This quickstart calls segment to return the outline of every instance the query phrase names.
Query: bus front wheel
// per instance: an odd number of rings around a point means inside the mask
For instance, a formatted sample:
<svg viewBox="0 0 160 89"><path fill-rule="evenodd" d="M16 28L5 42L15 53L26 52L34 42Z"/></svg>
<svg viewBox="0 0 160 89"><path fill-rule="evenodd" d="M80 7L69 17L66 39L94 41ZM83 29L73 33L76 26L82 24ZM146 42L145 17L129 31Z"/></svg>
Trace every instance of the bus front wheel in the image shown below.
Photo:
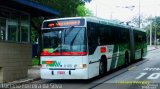
<svg viewBox="0 0 160 89"><path fill-rule="evenodd" d="M104 76L106 74L107 70L107 59L104 57L102 57L101 61L100 59L99 70L99 74L100 76Z"/></svg>
<svg viewBox="0 0 160 89"><path fill-rule="evenodd" d="M99 68L99 75L102 76L104 75L104 62L102 61L100 61Z"/></svg>

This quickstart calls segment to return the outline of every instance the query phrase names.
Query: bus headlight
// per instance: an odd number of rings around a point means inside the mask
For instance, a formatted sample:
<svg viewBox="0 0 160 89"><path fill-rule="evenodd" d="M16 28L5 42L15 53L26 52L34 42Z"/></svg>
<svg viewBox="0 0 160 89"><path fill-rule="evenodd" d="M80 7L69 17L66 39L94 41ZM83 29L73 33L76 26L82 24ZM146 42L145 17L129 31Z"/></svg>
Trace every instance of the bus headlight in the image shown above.
<svg viewBox="0 0 160 89"><path fill-rule="evenodd" d="M47 68L47 64L41 64L41 68Z"/></svg>
<svg viewBox="0 0 160 89"><path fill-rule="evenodd" d="M79 66L78 64L76 68L87 68L87 64L80 64Z"/></svg>

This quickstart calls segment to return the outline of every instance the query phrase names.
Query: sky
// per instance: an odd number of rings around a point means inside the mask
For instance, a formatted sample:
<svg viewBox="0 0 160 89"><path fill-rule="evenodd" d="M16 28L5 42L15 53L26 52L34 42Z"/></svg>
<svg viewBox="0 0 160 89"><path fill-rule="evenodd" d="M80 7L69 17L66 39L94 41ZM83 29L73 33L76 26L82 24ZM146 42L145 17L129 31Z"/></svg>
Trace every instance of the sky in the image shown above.
<svg viewBox="0 0 160 89"><path fill-rule="evenodd" d="M117 19L121 21L130 21L133 17L138 16L139 16L139 6L140 6L140 15L144 18L146 18L150 16L160 16L160 0L96 0L92 0L90 3L86 3L86 7L90 9L94 14L94 16L95 16L107 19ZM140 5L139 3L139 1L140 1ZM127 7L129 8L126 8Z"/></svg>

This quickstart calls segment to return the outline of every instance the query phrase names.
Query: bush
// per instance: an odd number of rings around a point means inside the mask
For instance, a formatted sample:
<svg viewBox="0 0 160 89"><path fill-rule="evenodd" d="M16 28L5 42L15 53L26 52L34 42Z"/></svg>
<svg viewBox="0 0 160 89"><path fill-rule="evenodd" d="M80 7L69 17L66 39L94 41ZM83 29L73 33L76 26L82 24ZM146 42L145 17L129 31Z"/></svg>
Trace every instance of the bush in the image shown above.
<svg viewBox="0 0 160 89"><path fill-rule="evenodd" d="M39 65L39 59L35 57L36 58L32 58L32 66Z"/></svg>

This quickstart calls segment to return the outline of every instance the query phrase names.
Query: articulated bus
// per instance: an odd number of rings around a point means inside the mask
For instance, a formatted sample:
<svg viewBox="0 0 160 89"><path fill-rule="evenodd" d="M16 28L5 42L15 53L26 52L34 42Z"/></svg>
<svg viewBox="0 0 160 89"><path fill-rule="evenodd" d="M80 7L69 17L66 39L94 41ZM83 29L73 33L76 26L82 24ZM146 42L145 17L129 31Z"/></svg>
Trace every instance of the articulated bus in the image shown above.
<svg viewBox="0 0 160 89"><path fill-rule="evenodd" d="M94 17L69 17L71 18L66 18L52 19L46 20L43 22L41 31L42 33L42 49L40 60L41 60L41 64L40 75L42 79L89 79L99 75L102 76L106 74L108 72L122 66L131 64L136 61L140 60L145 56L147 52L146 33L145 31L137 28L135 28L121 24L108 20L103 19Z"/></svg>

